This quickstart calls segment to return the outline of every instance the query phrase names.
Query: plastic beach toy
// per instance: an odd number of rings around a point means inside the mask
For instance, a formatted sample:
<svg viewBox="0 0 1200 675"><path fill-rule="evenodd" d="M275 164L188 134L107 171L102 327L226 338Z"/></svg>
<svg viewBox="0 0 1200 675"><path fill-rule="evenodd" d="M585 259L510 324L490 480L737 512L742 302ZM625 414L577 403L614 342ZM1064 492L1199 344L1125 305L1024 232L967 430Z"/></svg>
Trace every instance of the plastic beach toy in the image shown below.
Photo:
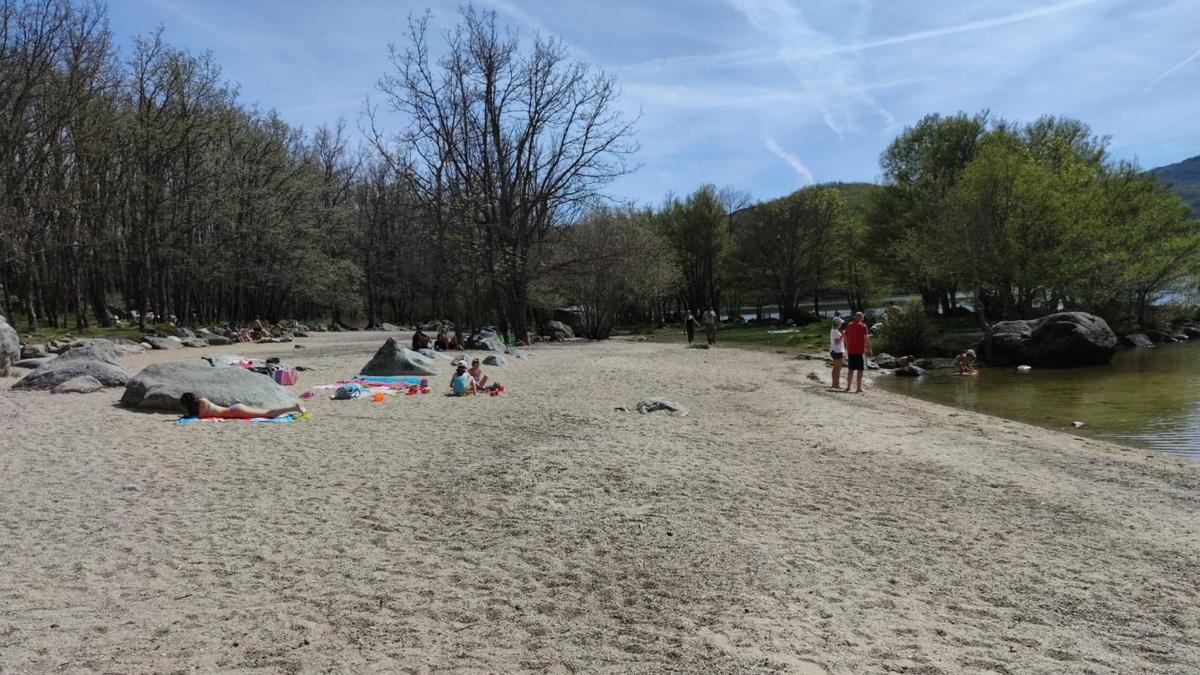
<svg viewBox="0 0 1200 675"><path fill-rule="evenodd" d="M384 394L381 392L377 392L372 396L373 401L377 403L379 402L383 402L384 398Z"/></svg>

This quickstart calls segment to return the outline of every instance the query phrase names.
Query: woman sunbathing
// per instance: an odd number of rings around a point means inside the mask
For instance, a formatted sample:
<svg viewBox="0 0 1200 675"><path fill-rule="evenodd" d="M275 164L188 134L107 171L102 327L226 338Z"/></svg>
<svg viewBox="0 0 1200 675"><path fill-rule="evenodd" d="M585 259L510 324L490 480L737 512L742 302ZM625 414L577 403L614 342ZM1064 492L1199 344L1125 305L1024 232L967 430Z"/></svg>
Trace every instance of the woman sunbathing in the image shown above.
<svg viewBox="0 0 1200 675"><path fill-rule="evenodd" d="M294 413L302 415L306 414L306 410L299 404L287 407L267 410L254 408L240 404L235 404L225 407L214 404L206 398L199 398L190 392L183 395L180 401L185 410L188 417L200 419L207 418L238 419L275 418Z"/></svg>

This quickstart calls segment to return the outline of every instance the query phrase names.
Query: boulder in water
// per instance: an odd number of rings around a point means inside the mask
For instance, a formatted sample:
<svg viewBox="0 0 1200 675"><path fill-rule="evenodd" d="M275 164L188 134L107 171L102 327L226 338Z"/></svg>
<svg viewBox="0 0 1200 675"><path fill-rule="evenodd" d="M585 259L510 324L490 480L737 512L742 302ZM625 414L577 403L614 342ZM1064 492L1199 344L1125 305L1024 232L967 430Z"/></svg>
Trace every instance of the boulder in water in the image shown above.
<svg viewBox="0 0 1200 675"><path fill-rule="evenodd" d="M404 347L393 338L389 338L366 365L360 371L360 375L387 376L420 375L434 376L438 374L438 369L432 360L416 352Z"/></svg>
<svg viewBox="0 0 1200 675"><path fill-rule="evenodd" d="M237 366L211 365L203 360L155 364L147 367L130 380L121 399L122 404L137 409L181 412L180 399L184 393L192 393L201 398L206 398L218 405L227 406L237 403L253 407L276 408L291 406L297 403L295 396L288 390L276 383L273 379Z"/></svg>
<svg viewBox="0 0 1200 675"><path fill-rule="evenodd" d="M98 380L93 377L84 375L70 379L56 386L52 389L52 393L60 394L65 393L92 393L103 388L104 385Z"/></svg>
<svg viewBox="0 0 1200 675"><path fill-rule="evenodd" d="M69 380L83 376L89 376L99 381L102 385L112 387L125 385L129 379L129 373L117 363L115 352L92 345L65 350L56 358L40 366L13 385L13 389L22 390L49 390Z"/></svg>
<svg viewBox="0 0 1200 675"><path fill-rule="evenodd" d="M1027 365L1056 368L1107 364L1115 353L1118 345L1117 337L1102 318L1083 312L1061 312L1033 320L999 322L993 325L992 352L989 365ZM983 341L975 349L982 354Z"/></svg>
<svg viewBox="0 0 1200 675"><path fill-rule="evenodd" d="M1122 344L1134 348L1154 348L1155 344L1148 335L1141 333L1124 335L1121 339Z"/></svg>
<svg viewBox="0 0 1200 675"><path fill-rule="evenodd" d="M919 377L924 375L926 371L921 367L914 365L910 365L902 368L898 368L893 371L894 375L902 377Z"/></svg>
<svg viewBox="0 0 1200 675"><path fill-rule="evenodd" d="M0 375L6 374L9 368L22 358L20 340L18 334L7 322L4 316L0 315Z"/></svg>

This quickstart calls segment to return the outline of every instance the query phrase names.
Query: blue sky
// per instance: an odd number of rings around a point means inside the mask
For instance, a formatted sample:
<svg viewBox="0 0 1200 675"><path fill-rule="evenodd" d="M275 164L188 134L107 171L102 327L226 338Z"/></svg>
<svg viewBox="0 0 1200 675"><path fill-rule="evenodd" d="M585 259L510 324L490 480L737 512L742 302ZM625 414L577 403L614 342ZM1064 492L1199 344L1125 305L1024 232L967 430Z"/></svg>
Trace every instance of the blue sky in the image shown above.
<svg viewBox="0 0 1200 675"><path fill-rule="evenodd" d="M990 110L995 115L1024 121L1047 113L1077 117L1111 138L1111 153L1150 168L1200 154L1200 0L602 0L476 0L524 35L537 30L564 38L574 55L615 75L623 88L621 104L631 116L640 113L638 172L611 185L613 197L655 204L669 191L686 193L705 183L734 187L762 200L780 196L810 182L879 180L878 154L897 133L927 113ZM109 4L111 27L119 44L162 24L169 43L196 52L211 50L223 67L226 78L240 85L242 101L278 111L289 122L309 128L342 116L354 127L368 95L379 101L374 82L387 70L387 44L402 40L407 15L431 9L438 28L456 22L458 2L391 0L117 0Z"/></svg>

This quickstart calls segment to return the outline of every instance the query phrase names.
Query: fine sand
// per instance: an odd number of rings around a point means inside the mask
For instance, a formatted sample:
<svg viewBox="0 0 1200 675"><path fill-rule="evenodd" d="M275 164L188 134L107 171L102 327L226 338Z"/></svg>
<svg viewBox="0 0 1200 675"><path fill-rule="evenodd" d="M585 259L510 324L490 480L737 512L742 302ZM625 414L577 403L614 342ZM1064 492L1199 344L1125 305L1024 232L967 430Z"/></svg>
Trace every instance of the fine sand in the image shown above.
<svg viewBox="0 0 1200 675"><path fill-rule="evenodd" d="M176 424L172 417L122 410L117 389L83 396L16 392L0 387L0 672L334 671L944 673L981 672L1200 672L1200 466L876 391L860 396L828 392L808 374L829 377L823 363L766 352L615 341L536 347L531 358L488 371L508 389L500 397L445 398L448 374L434 380L434 395L390 397L383 403L310 399L314 419L287 424ZM383 341L383 334L322 335L293 345L257 345L240 350L309 366L298 389L352 375ZM675 399L690 408L689 416L635 413L637 399L651 394ZM153 361L197 358L201 349L126 358L132 372Z"/></svg>

